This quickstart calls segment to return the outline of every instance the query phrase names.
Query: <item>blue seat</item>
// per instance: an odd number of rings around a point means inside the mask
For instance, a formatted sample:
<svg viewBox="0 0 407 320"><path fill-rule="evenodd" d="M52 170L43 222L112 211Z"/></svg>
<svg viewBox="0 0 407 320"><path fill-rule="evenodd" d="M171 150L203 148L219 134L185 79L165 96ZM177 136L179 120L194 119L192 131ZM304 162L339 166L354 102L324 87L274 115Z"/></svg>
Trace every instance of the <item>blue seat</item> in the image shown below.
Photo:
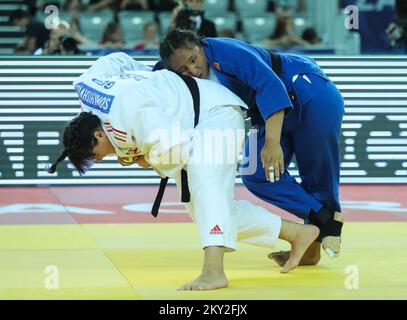
<svg viewBox="0 0 407 320"><path fill-rule="evenodd" d="M143 39L143 28L146 23L154 20L154 12L150 11L123 11L119 13L119 19L126 44L129 43L135 42L139 40Z"/></svg>
<svg viewBox="0 0 407 320"><path fill-rule="evenodd" d="M268 4L268 0L235 0L235 5L236 9L238 12L242 17L248 16L252 16L264 14L266 12Z"/></svg>
<svg viewBox="0 0 407 320"><path fill-rule="evenodd" d="M243 31L248 41L253 42L258 42L267 39L273 32L275 28L276 24L276 18L275 14L271 13L262 14L262 15L246 17L242 20L243 27Z"/></svg>
<svg viewBox="0 0 407 320"><path fill-rule="evenodd" d="M171 18L171 13L169 12L161 12L158 17L159 19L160 25L160 29L161 35L165 35L168 32L170 20Z"/></svg>
<svg viewBox="0 0 407 320"><path fill-rule="evenodd" d="M235 32L237 29L237 20L238 20L235 14L233 13L227 13L227 14L211 16L211 19L215 24L218 32L224 29L229 29Z"/></svg>
<svg viewBox="0 0 407 320"><path fill-rule="evenodd" d="M215 15L225 14L228 10L229 0L206 0L204 4L205 11L206 13L206 17L210 18Z"/></svg>
<svg viewBox="0 0 407 320"><path fill-rule="evenodd" d="M111 10L104 11L91 13L87 12L81 13L79 17L80 27L82 34L87 38L93 41L99 41L102 37L107 24L113 20L113 14Z"/></svg>

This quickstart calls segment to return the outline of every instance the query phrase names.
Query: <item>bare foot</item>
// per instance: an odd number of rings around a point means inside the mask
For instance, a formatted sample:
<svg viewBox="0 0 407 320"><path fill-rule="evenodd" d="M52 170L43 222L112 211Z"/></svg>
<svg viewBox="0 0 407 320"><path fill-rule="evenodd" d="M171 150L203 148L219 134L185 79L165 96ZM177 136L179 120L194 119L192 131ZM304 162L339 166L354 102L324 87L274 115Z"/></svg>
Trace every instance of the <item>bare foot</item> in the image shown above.
<svg viewBox="0 0 407 320"><path fill-rule="evenodd" d="M301 266L310 266L317 265L319 262L321 258L320 250L321 248L321 244L314 241L306 251L300 261L298 265ZM269 254L268 253L268 258L275 261L281 267L285 265L285 264L289 259L291 251L280 251L278 252L273 252Z"/></svg>
<svg viewBox="0 0 407 320"><path fill-rule="evenodd" d="M205 273L207 274L201 274L198 278L193 281L186 284L185 284L177 289L179 291L186 291L207 290L212 290L222 288L224 288L228 286L228 281L225 274L220 274L222 273L216 274L211 274Z"/></svg>
<svg viewBox="0 0 407 320"><path fill-rule="evenodd" d="M319 234L319 230L316 226L310 225L304 225L297 230L291 242L292 249L288 261L284 265L280 272L283 273L287 273L295 268L299 263L305 252L311 244L317 238Z"/></svg>

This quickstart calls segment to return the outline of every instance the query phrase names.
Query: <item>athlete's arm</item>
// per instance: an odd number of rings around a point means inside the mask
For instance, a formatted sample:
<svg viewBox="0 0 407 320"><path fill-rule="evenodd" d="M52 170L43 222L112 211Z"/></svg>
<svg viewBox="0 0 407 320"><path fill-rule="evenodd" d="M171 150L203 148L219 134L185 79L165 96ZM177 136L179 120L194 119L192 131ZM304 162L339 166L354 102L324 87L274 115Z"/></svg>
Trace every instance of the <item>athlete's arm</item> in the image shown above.
<svg viewBox="0 0 407 320"><path fill-rule="evenodd" d="M274 178L277 182L280 178L280 173L284 173L284 157L282 149L280 144L281 134L284 117L284 110L280 110L273 114L266 120L265 125L265 143L263 148L261 152L261 158L266 177L268 181L274 182Z"/></svg>

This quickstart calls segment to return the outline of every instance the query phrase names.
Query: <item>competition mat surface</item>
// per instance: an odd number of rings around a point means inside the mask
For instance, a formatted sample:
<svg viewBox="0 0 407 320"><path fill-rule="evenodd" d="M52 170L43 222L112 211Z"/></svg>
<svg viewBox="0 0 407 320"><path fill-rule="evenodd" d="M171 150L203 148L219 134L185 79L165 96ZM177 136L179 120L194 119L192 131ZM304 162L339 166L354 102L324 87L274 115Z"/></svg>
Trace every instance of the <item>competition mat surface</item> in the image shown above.
<svg viewBox="0 0 407 320"><path fill-rule="evenodd" d="M407 185L382 185L341 186L341 196L344 213L347 221L344 227L342 256L336 259L329 259L324 253L318 266L298 267L287 275L280 274L278 266L266 257L269 250L242 244L238 244L238 251L225 255L225 267L230 285L227 289L198 292L178 292L175 288L199 276L202 260L202 252L195 226L178 201L179 197L174 186L168 187L159 217L155 220L149 212L157 187L151 186L18 187L4 187L0 189L0 299L214 299L405 299L407 290ZM249 194L243 186L237 186L236 198L249 200L294 221L294 217L260 201ZM275 250L287 250L289 245L281 240Z"/></svg>

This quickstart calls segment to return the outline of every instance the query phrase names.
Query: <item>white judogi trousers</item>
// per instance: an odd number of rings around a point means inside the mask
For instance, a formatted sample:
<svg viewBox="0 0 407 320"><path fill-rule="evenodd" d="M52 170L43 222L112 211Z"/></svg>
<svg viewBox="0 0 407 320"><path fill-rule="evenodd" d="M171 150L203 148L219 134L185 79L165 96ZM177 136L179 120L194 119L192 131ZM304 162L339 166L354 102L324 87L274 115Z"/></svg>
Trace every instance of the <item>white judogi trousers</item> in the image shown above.
<svg viewBox="0 0 407 320"><path fill-rule="evenodd" d="M239 107L227 106L220 106L205 114L201 114L201 118L196 128L197 135L193 138L194 142L200 139L199 143L193 143L191 148L190 157L186 167L191 198L186 207L191 217L194 221L198 229L201 242L203 248L210 246L221 246L226 247L227 251L235 251L237 240L254 245L270 248L274 247L279 236L281 225L281 218L261 207L246 201L234 201L234 191L238 157L243 147L243 143L231 138L233 131L238 137L238 132L244 133L244 120ZM180 193L181 187L180 176L175 179ZM202 138L212 135L215 146L208 141L211 140ZM216 156L216 160L212 159L211 155Z"/></svg>

